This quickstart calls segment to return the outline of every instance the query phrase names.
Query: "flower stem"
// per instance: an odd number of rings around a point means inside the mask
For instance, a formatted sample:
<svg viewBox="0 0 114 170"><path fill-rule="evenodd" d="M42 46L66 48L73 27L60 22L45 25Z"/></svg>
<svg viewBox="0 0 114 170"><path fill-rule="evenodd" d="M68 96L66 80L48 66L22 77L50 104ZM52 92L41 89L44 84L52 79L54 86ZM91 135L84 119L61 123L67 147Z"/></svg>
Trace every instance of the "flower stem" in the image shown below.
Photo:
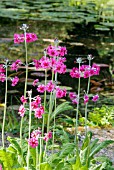
<svg viewBox="0 0 114 170"><path fill-rule="evenodd" d="M7 75L8 77L7 72L7 66L8 68L7 63L8 61L6 59L6 65L5 63L6 69L6 78L5 91L5 99L4 112L3 120L2 131L2 141L3 149L5 147L4 136L5 125L6 115L7 101Z"/></svg>
<svg viewBox="0 0 114 170"><path fill-rule="evenodd" d="M78 146L78 135L77 137L78 131L78 122L79 108L80 94L80 78L79 76L78 83L78 99L77 103L78 101L77 105L76 114L76 118L75 131L75 141L77 148ZM80 69L80 62L79 64L79 71Z"/></svg>
<svg viewBox="0 0 114 170"><path fill-rule="evenodd" d="M87 113L88 109L87 111L88 105L88 101L85 106L85 136L87 133ZM87 90L86 94L88 95L90 86L90 77L89 75L88 81ZM91 66L91 60L89 60L89 66Z"/></svg>
<svg viewBox="0 0 114 170"><path fill-rule="evenodd" d="M32 91L30 91L29 96L29 138L30 140L31 127L31 115L32 111L31 104L31 99ZM27 170L29 170L29 163L30 151L30 147L28 142L28 148L27 161Z"/></svg>

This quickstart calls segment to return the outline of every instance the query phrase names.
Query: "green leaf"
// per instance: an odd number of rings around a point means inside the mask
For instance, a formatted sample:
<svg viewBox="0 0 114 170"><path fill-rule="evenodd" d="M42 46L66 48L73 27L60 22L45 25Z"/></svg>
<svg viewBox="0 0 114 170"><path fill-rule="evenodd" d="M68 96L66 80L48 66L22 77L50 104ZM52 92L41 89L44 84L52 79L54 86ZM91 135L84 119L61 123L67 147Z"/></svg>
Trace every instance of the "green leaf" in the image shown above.
<svg viewBox="0 0 114 170"><path fill-rule="evenodd" d="M90 159L97 153L102 149L107 147L109 145L113 143L114 143L114 141L112 140L107 140L105 141L101 142L103 143L97 144L97 145L92 151L90 154L89 159Z"/></svg>
<svg viewBox="0 0 114 170"><path fill-rule="evenodd" d="M21 155L22 151L21 153L21 148L19 144L18 143L16 138L12 138L8 136L7 140L12 144L13 148L17 151L18 155Z"/></svg>
<svg viewBox="0 0 114 170"><path fill-rule="evenodd" d="M64 145L63 146L63 147L60 153L59 158L64 158L70 154L72 153L75 148L75 144L73 143L68 143Z"/></svg>
<svg viewBox="0 0 114 170"><path fill-rule="evenodd" d="M62 170L64 167L64 162L60 162L55 168L54 170Z"/></svg>
<svg viewBox="0 0 114 170"><path fill-rule="evenodd" d="M45 162L43 163L41 163L40 166L40 170L52 170L52 169L49 163Z"/></svg>
<svg viewBox="0 0 114 170"><path fill-rule="evenodd" d="M7 151L4 149L2 150L0 150L0 159L2 162L5 169L6 170L12 170L12 166L15 164L16 164L14 156L15 155L9 152L5 152Z"/></svg>
<svg viewBox="0 0 114 170"><path fill-rule="evenodd" d="M92 132L89 131L86 136L84 140L83 141L82 150L84 150L90 143L90 141L92 137Z"/></svg>
<svg viewBox="0 0 114 170"><path fill-rule="evenodd" d="M50 117L50 123L52 121L54 117L55 117L59 114L65 111L72 110L73 108L70 104L69 106L69 102L63 102L62 104L58 105L56 109L54 111Z"/></svg>

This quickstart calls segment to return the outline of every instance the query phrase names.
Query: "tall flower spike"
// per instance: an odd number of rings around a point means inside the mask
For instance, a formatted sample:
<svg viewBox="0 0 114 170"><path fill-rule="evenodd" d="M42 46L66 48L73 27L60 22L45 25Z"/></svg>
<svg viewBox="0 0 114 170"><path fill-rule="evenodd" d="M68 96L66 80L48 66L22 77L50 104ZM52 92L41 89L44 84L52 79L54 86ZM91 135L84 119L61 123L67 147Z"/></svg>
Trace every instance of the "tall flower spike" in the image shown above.
<svg viewBox="0 0 114 170"><path fill-rule="evenodd" d="M22 28L21 26L20 29L26 31L29 27L28 28L27 24L22 24Z"/></svg>

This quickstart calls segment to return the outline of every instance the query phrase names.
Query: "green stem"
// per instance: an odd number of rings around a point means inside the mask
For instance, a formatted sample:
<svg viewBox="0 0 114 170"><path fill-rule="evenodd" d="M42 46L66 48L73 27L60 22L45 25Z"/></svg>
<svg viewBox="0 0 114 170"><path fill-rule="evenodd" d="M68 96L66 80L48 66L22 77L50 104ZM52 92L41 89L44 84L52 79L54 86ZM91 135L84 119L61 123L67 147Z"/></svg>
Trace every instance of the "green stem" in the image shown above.
<svg viewBox="0 0 114 170"><path fill-rule="evenodd" d="M5 91L5 99L4 112L3 120L2 131L2 141L3 149L5 147L4 136L5 125L6 115L7 101L7 76L8 78L7 71L7 59L6 61L6 78Z"/></svg>
<svg viewBox="0 0 114 170"><path fill-rule="evenodd" d="M36 147L36 170L37 170L38 162L38 147Z"/></svg>
<svg viewBox="0 0 114 170"><path fill-rule="evenodd" d="M31 116L32 112L31 103L31 99L32 91L30 91L29 96L29 138L30 140L31 127ZM29 170L29 165L30 151L30 147L28 142L28 148L27 161L27 170Z"/></svg>
<svg viewBox="0 0 114 170"><path fill-rule="evenodd" d="M78 149L78 135L77 137L78 131L78 122L79 108L80 94L80 78L79 76L78 83L78 100L76 112L76 119L75 132L75 142ZM80 62L79 64L79 71L80 69Z"/></svg>
<svg viewBox="0 0 114 170"><path fill-rule="evenodd" d="M85 105L85 136L87 133L87 116L88 108L87 110L88 106L88 101ZM86 94L88 95L90 87L90 77L89 75L88 81L87 90ZM89 60L89 66L91 66L91 60Z"/></svg>
<svg viewBox="0 0 114 170"><path fill-rule="evenodd" d="M26 30L24 30L24 34L25 44L25 52L26 62L25 60L26 66L26 74L25 81L24 94L25 99L26 97L27 86L28 72L28 62L27 53L27 49L26 36ZM23 150L22 145L22 137L23 123L23 118L24 120L23 116L21 119L20 132L20 144L21 150ZM23 157L23 151L22 153L22 159Z"/></svg>
<svg viewBox="0 0 114 170"><path fill-rule="evenodd" d="M54 144L55 132L55 128L56 124L55 119L55 113L54 116L54 121L53 134L52 147L52 153L53 155L54 148ZM56 94L54 92L54 96L55 106L55 110L56 108L56 102L57 102L56 98ZM57 86L57 72L55 75L55 83Z"/></svg>

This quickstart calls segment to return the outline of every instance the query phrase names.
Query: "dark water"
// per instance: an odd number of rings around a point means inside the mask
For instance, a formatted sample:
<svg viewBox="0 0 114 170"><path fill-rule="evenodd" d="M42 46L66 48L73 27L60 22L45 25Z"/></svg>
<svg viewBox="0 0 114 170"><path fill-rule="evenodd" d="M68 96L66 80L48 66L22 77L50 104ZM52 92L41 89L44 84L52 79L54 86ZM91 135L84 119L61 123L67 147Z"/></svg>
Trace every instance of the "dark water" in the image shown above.
<svg viewBox="0 0 114 170"><path fill-rule="evenodd" d="M82 26L78 24L72 24L57 22L42 21L22 20L20 21L2 20L0 24L0 57L1 61L7 57L10 61L14 61L17 59L21 59L24 63L25 59L25 51L24 44L14 44L13 37L14 33L22 33L20 27L23 23L28 24L29 27L28 32L32 32L36 33L38 37L38 41L28 44L28 60L30 61L33 59L38 59L42 57L44 49L50 44L53 44L53 40L57 37L60 41L60 45L67 46L68 54L66 55L67 61L67 67L70 69L77 64L74 63L75 59L79 57L86 58L88 54L92 54L94 57L93 63L94 62L101 64L101 71L100 76L92 78L96 83L100 81L100 85L97 87L95 83L91 83L91 89L95 87L96 91L91 91L91 93L101 93L102 102L111 104L114 103L114 98L113 100L114 92L113 93L114 85L113 76L112 72L114 68L113 45L114 47L113 38L109 32L97 32L93 29L92 25L87 27ZM58 77L59 81L60 81L62 86L67 86L72 87L76 92L77 88L77 81L70 78L69 73L65 73L67 74ZM87 83L84 79L82 82L83 86L82 91L86 87ZM21 70L19 74L21 78L25 75L21 73L25 70ZM23 91L21 91L16 93L16 96L23 94ZM31 76L31 71L29 74L31 79L36 78ZM1 91L3 97L4 95L4 90ZM4 84L1 84L1 87L4 89ZM13 89L17 91L17 86ZM9 85L9 91L12 89ZM10 76L13 73L9 73ZM3 98L0 100L4 100L4 96ZM9 95L10 97L10 92Z"/></svg>

